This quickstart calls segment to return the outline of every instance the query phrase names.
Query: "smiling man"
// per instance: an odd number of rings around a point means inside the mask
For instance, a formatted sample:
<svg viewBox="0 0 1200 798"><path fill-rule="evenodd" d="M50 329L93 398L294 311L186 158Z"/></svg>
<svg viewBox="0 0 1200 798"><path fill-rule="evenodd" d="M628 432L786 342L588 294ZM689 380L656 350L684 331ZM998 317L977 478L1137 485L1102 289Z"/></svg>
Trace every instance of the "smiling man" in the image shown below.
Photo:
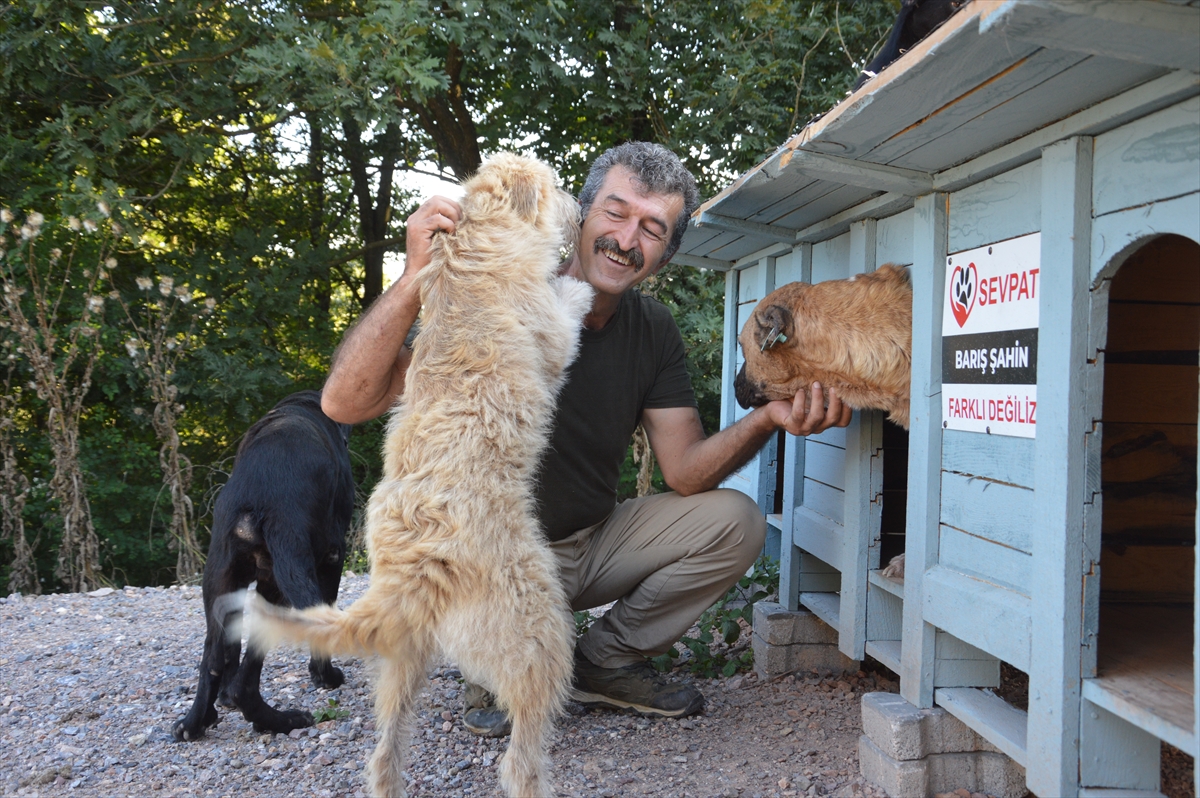
<svg viewBox="0 0 1200 798"><path fill-rule="evenodd" d="M674 154L659 145L633 141L603 153L593 165L580 196L583 219L580 242L561 271L590 284L597 291L581 337L580 351L560 396L551 439L539 471L537 502L539 517L557 559L566 592L575 610L614 604L576 643L574 699L584 704L630 710L649 716L682 717L702 710L705 699L691 683L671 682L649 665L648 658L662 654L745 573L763 548L766 521L756 504L740 492L716 488L719 482L751 458L779 428L803 436L850 423L850 410L830 391L827 405L820 384L788 401L771 402L709 438L703 430L687 371L682 336L666 307L636 290L637 285L663 267L680 246L688 218L700 203L694 179ZM406 272L347 334L337 353L321 398L324 411L337 422L354 423L381 415L401 395L411 352L402 345L420 310L413 278L429 261L430 240L441 231L452 231L462 212L454 201L435 196L408 218ZM637 424L644 426L670 492L616 503L619 470ZM467 685L465 725L477 734L502 735L510 730L507 718L482 689Z"/></svg>

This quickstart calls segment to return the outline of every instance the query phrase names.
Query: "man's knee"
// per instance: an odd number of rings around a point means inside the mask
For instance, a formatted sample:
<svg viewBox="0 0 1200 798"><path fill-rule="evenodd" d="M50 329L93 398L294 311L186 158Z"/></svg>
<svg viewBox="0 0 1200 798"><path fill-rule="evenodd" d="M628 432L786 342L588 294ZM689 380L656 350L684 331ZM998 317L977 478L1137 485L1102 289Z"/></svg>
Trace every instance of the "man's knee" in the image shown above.
<svg viewBox="0 0 1200 798"><path fill-rule="evenodd" d="M753 562L764 547L767 530L766 518L755 501L740 491L724 488L719 488L708 492L704 513L726 532L727 544L738 551L740 555L739 560L745 560L748 564Z"/></svg>

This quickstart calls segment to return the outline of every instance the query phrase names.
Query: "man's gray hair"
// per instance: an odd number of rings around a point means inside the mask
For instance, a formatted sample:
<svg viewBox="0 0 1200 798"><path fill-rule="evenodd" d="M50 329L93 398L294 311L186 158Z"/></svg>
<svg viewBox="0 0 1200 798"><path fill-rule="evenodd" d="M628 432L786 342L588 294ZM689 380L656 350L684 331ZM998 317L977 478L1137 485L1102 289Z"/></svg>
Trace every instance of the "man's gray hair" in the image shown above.
<svg viewBox="0 0 1200 798"><path fill-rule="evenodd" d="M629 169L646 193L677 195L683 198L683 207L673 225L671 237L661 262L669 260L679 248L690 217L699 205L699 193L693 176L674 153L659 144L644 142L627 142L604 152L593 163L579 197L583 218L587 215L609 170L617 164Z"/></svg>

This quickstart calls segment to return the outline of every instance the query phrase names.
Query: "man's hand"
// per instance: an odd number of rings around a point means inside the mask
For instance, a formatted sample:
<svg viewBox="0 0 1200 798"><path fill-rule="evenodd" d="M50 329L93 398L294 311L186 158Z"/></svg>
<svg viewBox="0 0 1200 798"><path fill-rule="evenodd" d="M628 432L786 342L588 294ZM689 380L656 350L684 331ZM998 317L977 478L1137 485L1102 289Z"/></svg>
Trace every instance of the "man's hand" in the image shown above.
<svg viewBox="0 0 1200 798"><path fill-rule="evenodd" d="M442 232L453 233L462 216L462 208L458 202L443 196L434 196L422 204L406 221L406 264L403 279L410 281L431 261L431 246L435 235Z"/></svg>
<svg viewBox="0 0 1200 798"><path fill-rule="evenodd" d="M842 403L835 390L830 389L828 403L826 407L824 389L817 381L811 385L811 402L809 392L800 390L790 403L784 400L777 400L768 403L765 408L772 421L779 427L796 436L806 436L821 433L831 427L846 427L852 418L852 409Z"/></svg>

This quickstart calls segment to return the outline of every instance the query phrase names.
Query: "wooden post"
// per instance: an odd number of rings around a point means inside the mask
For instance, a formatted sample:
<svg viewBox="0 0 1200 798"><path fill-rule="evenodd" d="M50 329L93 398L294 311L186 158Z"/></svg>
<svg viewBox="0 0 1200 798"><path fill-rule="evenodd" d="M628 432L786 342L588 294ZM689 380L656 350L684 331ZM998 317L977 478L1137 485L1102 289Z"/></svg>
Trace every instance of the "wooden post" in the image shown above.
<svg viewBox="0 0 1200 798"><path fill-rule="evenodd" d="M917 198L915 205L913 247L913 348L911 390L906 550L900 692L905 699L919 708L932 708L935 653L935 628L924 621L922 589L923 573L937 562L941 490L940 474L942 434L941 402L942 332L941 326L947 250L948 194L936 193Z"/></svg>
<svg viewBox="0 0 1200 798"><path fill-rule="evenodd" d="M803 487L806 445L804 439L788 435L785 447L782 532L780 566L780 603L789 611L799 610L799 593L800 571L803 555L794 544L795 509L803 503ZM798 280L802 282L812 282L812 244L802 242L794 250L793 257L800 260Z"/></svg>
<svg viewBox="0 0 1200 798"><path fill-rule="evenodd" d="M1092 139L1077 137L1046 146L1042 158L1042 210L1040 296L1046 298L1040 318L1038 365L1038 410L1035 453L1035 515L1039 524L1032 541L1031 646L1028 732L1029 761L1026 782L1033 793L1071 798L1078 794L1084 553L1083 541L1086 457L1083 444L1090 425L1086 399L1086 348L1088 344L1092 178Z"/></svg>
<svg viewBox="0 0 1200 798"><path fill-rule="evenodd" d="M869 553L878 546L880 505L876 502L871 467L872 454L881 445L882 429L879 411L859 411L846 429L843 547L839 612L839 650L852 659L861 660L865 655ZM872 272L876 267L876 242L877 220L870 218L851 224L849 270L850 276Z"/></svg>

